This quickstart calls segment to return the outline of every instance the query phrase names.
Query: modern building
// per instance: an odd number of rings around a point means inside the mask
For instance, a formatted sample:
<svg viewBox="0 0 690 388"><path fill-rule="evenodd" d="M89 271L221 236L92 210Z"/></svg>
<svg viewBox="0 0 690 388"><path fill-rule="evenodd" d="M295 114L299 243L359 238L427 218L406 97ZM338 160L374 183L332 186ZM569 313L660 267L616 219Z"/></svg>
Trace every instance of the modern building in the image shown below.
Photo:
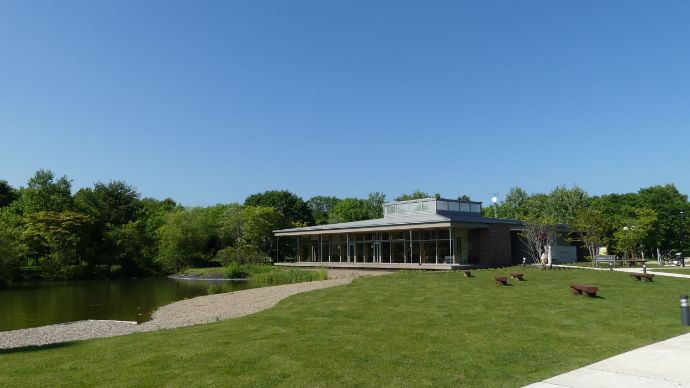
<svg viewBox="0 0 690 388"><path fill-rule="evenodd" d="M446 199L426 198L417 200L384 203L384 217L378 219L278 230L273 233L280 239L290 238L294 247L295 256L280 265L374 268L413 268L446 269L468 267L495 267L521 263L524 254L518 233L525 225L517 220L482 217L482 202L450 200Z"/></svg>

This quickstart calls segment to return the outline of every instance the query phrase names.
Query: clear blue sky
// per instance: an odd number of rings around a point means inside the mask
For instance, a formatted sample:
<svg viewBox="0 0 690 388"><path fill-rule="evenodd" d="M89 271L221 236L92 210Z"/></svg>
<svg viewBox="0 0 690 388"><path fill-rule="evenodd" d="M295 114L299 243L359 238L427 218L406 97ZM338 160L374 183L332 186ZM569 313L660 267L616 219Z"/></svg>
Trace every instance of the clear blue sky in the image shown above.
<svg viewBox="0 0 690 388"><path fill-rule="evenodd" d="M40 167L72 178L74 189L117 178L135 186L144 196L173 198L188 206L241 201L249 194L270 189L288 189L307 199L315 194L365 197L370 191L382 191L390 198L417 189L452 197L463 194L488 203L493 191L504 195L511 186L520 185L529 192L545 192L560 184L577 184L592 194L636 191L643 186L674 182L684 193L690 193L690 2L686 1L257 1L10 1L0 0L0 177L19 187Z"/></svg>

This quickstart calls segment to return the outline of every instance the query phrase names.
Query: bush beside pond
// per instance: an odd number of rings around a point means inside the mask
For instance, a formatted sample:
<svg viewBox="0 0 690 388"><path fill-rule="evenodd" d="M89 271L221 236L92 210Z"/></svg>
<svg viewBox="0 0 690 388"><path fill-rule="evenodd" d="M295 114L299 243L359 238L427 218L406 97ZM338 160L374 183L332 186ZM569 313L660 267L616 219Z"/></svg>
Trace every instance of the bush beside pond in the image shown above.
<svg viewBox="0 0 690 388"><path fill-rule="evenodd" d="M226 277L230 279L248 279L253 282L262 283L269 283L282 284L323 280L327 280L327 271L323 269L319 270L311 270L291 269L281 268L269 265L257 264L242 264L232 263L226 267Z"/></svg>

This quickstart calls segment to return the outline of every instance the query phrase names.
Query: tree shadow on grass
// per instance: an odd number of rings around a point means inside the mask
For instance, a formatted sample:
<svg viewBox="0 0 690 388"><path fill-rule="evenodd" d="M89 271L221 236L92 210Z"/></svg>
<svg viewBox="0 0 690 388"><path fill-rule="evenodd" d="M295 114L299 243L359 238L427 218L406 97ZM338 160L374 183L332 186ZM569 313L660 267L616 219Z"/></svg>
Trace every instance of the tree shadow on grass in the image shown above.
<svg viewBox="0 0 690 388"><path fill-rule="evenodd" d="M35 345L20 347L5 349L0 349L0 355L4 354L19 353L28 353L46 350L66 347L71 346L74 342L64 342L60 343L49 344L40 346Z"/></svg>

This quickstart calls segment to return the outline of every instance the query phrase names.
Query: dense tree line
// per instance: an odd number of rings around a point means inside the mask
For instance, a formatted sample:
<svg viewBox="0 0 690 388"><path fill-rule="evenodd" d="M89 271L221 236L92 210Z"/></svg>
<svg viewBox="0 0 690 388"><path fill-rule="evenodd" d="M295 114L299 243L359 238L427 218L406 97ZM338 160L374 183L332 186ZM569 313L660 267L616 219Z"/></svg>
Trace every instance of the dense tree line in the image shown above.
<svg viewBox="0 0 690 388"><path fill-rule="evenodd" d="M339 198L331 196L315 196L307 200L287 191L268 191L251 195L242 204L231 203L205 207L183 207L171 199L142 198L135 188L121 181L98 182L73 194L70 180L66 177L56 177L52 171L38 170L25 187L13 188L5 181L0 181L0 283L29 277L63 279L104 278L122 276L140 276L177 271L185 267L266 261L276 257L277 250L281 257L293 255L294 246L286 239L277 241L271 232L277 229L380 218L385 197L383 193L373 192L366 198ZM519 187L512 188L502 203L484 208L485 216L492 217L495 210L499 217L549 224L566 223L579 232L571 236L589 246L607 246L618 254L637 255L642 249L651 254L657 249L677 249L681 224L680 211L689 212L687 195L679 193L674 185L644 187L636 193L590 196L579 187L557 187L548 194L528 194ZM416 190L395 199L404 200L441 196ZM457 199L470 200L465 194Z"/></svg>
<svg viewBox="0 0 690 388"><path fill-rule="evenodd" d="M687 248L687 239L682 239L688 229L688 223L684 216L690 209L687 195L680 193L673 184L651 186L640 189L637 193L613 194L598 196L590 196L583 190L576 186L569 188L561 186L554 188L549 194L537 193L529 195L520 187L513 187L496 209L499 217L517 219L544 225L567 224L573 231L571 238L589 246L591 256L597 247L607 247L610 253L628 257L637 257L643 252L649 257L656 254L657 250L668 251L678 251L682 240L683 249ZM487 206L484 210L487 216L493 216L493 209Z"/></svg>

